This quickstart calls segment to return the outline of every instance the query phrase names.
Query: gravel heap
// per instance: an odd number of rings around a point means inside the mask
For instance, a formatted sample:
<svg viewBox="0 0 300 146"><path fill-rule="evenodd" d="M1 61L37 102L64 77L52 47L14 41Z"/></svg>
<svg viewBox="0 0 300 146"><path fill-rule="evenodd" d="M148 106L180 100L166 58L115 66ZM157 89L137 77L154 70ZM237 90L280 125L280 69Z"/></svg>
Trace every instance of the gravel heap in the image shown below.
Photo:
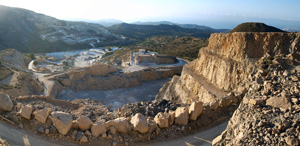
<svg viewBox="0 0 300 146"><path fill-rule="evenodd" d="M271 57L270 55L266 55L259 60L260 67L255 74L249 75L249 81L245 85L248 90L243 99L243 100L238 108L234 113L225 131L213 141L213 145L300 145L300 104L299 106L300 84L299 79L300 73L295 68L295 63L291 55L283 56L279 56Z"/></svg>

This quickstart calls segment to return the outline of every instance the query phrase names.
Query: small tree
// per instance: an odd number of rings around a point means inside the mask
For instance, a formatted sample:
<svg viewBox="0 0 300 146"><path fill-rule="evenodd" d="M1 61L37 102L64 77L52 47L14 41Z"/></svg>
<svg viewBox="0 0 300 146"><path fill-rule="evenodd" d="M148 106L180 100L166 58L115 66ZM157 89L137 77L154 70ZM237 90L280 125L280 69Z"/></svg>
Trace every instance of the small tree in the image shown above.
<svg viewBox="0 0 300 146"><path fill-rule="evenodd" d="M29 55L30 59L32 60L36 59L34 54L32 53L30 54Z"/></svg>
<svg viewBox="0 0 300 146"><path fill-rule="evenodd" d="M33 64L35 67L37 65L37 61L34 61Z"/></svg>

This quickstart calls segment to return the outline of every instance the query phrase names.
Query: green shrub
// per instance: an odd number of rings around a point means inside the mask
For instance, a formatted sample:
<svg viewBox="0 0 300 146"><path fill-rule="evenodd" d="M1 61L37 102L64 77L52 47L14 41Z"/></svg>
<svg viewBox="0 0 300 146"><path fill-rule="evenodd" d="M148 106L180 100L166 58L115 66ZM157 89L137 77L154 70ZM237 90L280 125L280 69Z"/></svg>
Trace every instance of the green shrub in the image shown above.
<svg viewBox="0 0 300 146"><path fill-rule="evenodd" d="M31 60L35 60L36 58L34 54L32 53L30 53L29 56Z"/></svg>

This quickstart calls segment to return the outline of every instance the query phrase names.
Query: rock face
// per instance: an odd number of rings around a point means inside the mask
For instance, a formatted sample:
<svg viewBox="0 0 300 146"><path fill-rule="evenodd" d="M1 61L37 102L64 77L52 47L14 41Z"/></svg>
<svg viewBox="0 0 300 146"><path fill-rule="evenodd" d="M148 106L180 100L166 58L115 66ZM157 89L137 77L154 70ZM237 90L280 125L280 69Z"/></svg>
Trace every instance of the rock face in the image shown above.
<svg viewBox="0 0 300 146"><path fill-rule="evenodd" d="M52 120L54 126L55 126L59 133L64 134L62 135L66 135L68 133L72 126L72 122L73 120L71 115L70 114L58 111L57 112L53 112L51 113L53 120L53 122Z"/></svg>
<svg viewBox="0 0 300 146"><path fill-rule="evenodd" d="M89 130L93 124L93 122L86 116L80 116L76 121L76 122L78 125L80 129L84 131L85 130Z"/></svg>
<svg viewBox="0 0 300 146"><path fill-rule="evenodd" d="M25 105L25 106L21 108L20 113L21 116L26 119L30 120L31 119L31 115L33 110L33 107L30 105Z"/></svg>
<svg viewBox="0 0 300 146"><path fill-rule="evenodd" d="M107 129L105 125L105 120L100 120L96 122L92 125L91 130L93 136L97 137L106 132L107 130Z"/></svg>
<svg viewBox="0 0 300 146"><path fill-rule="evenodd" d="M118 132L122 133L126 133L125 134L130 132L131 130L131 128L128 121L125 117L122 117L106 122L106 127L114 126Z"/></svg>
<svg viewBox="0 0 300 146"><path fill-rule="evenodd" d="M41 110L35 111L34 113L35 119L42 123L46 123L46 121L49 115L49 109L43 109Z"/></svg>
<svg viewBox="0 0 300 146"><path fill-rule="evenodd" d="M300 33L254 33L257 39L245 38L246 39L250 39L246 46L257 46L256 51L266 53L262 56L256 56L261 59L254 60L256 64L256 70L249 75L245 80L247 86L247 90L244 95L241 103L229 121L226 130L222 134L214 139L212 143L214 145L299 145L300 125L299 127L300 116L299 118L300 107L299 102L300 88L299 75L300 77L299 66L294 62L298 62L300 58L298 53L300 48ZM255 52L248 54L248 56L255 56ZM258 42L261 42L260 38L263 38L263 44Z"/></svg>
<svg viewBox="0 0 300 146"><path fill-rule="evenodd" d="M167 99L175 101L179 103L190 103L193 101L198 101L203 102L204 105L208 105L215 109L222 106L221 99L227 96L228 93L232 91L237 91L238 87L241 86L248 77L255 69L255 60L263 56L267 53L273 56L279 54L291 55L291 57L295 57L299 55L297 51L299 50L299 39L300 33L229 33L225 34L221 33L211 35L208 47L201 48L197 59L184 66L182 73L180 77L176 76L168 83L161 88L155 100ZM225 100L223 103L229 104Z"/></svg>
<svg viewBox="0 0 300 146"><path fill-rule="evenodd" d="M0 106L0 110L7 111L12 111L13 107L13 104L9 96L4 93L0 92L0 101L1 105Z"/></svg>
<svg viewBox="0 0 300 146"><path fill-rule="evenodd" d="M134 130L141 132L139 133L144 133L148 132L149 128L147 121L147 118L143 115L139 113L136 113L138 114L134 114L136 115L132 117L131 121L130 121L133 126Z"/></svg>
<svg viewBox="0 0 300 146"><path fill-rule="evenodd" d="M189 112L187 108L185 107L178 107L175 112L175 123L181 125L187 125L188 123L189 116Z"/></svg>
<svg viewBox="0 0 300 146"><path fill-rule="evenodd" d="M169 125L169 120L167 116L165 114L161 112L160 112L155 116L154 120L157 124L157 126L158 124L160 128L167 128Z"/></svg>

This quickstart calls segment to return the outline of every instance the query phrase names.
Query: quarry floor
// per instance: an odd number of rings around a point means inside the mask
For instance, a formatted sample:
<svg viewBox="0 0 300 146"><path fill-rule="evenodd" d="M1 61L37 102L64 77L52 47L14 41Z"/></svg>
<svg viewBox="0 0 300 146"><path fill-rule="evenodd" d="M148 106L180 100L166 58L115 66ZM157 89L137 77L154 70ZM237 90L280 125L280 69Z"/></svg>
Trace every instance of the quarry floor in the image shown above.
<svg viewBox="0 0 300 146"><path fill-rule="evenodd" d="M111 106L113 110L116 110L126 104L131 102L132 103L144 101L149 101L154 100L160 88L167 82L171 80L170 78L166 78L166 79L157 80L153 81L142 82L141 86L129 88L100 91L90 90L92 91L75 91L70 89L66 90L64 90L58 95L57 99L67 100L82 99L86 99L88 98L92 100L102 100L102 102L106 105Z"/></svg>
<svg viewBox="0 0 300 146"><path fill-rule="evenodd" d="M80 145L73 142L65 141L47 137L39 135L39 134L32 133L25 129L20 129L1 120L0 121L0 137L5 140L11 145L16 146L36 146L40 145L47 146L57 146L64 145L71 146ZM195 133L190 135L184 136L180 138L173 139L166 141L147 144L131 144L130 142L130 145L136 145L153 146L151 145L160 146L172 146L177 145L184 146L182 145L193 146L207 146L211 145L211 141L216 137L221 134L221 132L225 130L226 127L228 122L225 122L206 130ZM86 145L88 145L92 146L97 145L110 146L112 142L108 141L95 141L93 142Z"/></svg>

